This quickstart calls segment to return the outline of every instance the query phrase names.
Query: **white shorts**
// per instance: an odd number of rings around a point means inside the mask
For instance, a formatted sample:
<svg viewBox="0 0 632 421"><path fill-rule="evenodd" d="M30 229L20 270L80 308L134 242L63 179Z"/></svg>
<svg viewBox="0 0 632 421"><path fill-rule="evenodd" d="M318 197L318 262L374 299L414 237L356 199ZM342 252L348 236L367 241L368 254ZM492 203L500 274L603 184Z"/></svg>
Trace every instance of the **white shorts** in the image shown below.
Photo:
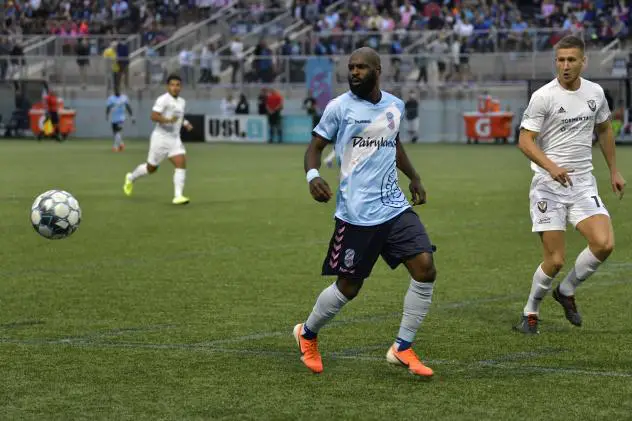
<svg viewBox="0 0 632 421"><path fill-rule="evenodd" d="M572 224L574 228L581 221L595 215L601 214L610 216L598 193L596 178L590 173L578 175L571 175L573 186L565 187L553 179L547 174L536 174L533 178L530 190L530 213L532 221L532 232L555 231L565 231L567 223Z"/></svg>
<svg viewBox="0 0 632 421"><path fill-rule="evenodd" d="M179 155L183 155L187 153L179 136L175 138L168 138L162 135L152 133L150 140L150 146L147 161L151 166L158 166L166 158L170 158Z"/></svg>

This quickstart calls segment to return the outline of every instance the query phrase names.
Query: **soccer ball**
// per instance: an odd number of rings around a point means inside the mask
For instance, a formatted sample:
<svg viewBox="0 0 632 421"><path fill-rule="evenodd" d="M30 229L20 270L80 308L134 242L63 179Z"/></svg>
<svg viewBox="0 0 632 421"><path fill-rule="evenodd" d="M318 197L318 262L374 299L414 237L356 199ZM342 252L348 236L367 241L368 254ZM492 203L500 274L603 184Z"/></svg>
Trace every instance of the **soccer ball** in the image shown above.
<svg viewBox="0 0 632 421"><path fill-rule="evenodd" d="M47 239L62 239L68 237L78 229L81 221L81 210L78 201L68 192L61 190L49 190L39 195L32 204L30 217L32 225L36 232Z"/></svg>

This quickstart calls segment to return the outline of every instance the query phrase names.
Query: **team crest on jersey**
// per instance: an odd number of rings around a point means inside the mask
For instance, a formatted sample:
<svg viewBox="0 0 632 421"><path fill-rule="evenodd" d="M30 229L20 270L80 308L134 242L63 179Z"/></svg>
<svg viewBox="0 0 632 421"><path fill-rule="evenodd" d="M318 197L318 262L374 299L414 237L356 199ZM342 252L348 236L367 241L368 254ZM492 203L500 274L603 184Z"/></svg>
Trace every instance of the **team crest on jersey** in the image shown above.
<svg viewBox="0 0 632 421"><path fill-rule="evenodd" d="M537 204L537 206L539 210L541 213L545 213L547 210L547 202L545 201L538 201Z"/></svg>
<svg viewBox="0 0 632 421"><path fill-rule="evenodd" d="M594 100L587 100L587 103L591 111L595 111L597 107L596 105L596 101Z"/></svg>
<svg viewBox="0 0 632 421"><path fill-rule="evenodd" d="M344 261L344 265L349 268L353 267L355 256L355 251L352 249L346 249L345 252Z"/></svg>
<svg viewBox="0 0 632 421"><path fill-rule="evenodd" d="M388 121L388 128L392 130L395 128L394 114L391 112L387 112L386 115L386 117Z"/></svg>

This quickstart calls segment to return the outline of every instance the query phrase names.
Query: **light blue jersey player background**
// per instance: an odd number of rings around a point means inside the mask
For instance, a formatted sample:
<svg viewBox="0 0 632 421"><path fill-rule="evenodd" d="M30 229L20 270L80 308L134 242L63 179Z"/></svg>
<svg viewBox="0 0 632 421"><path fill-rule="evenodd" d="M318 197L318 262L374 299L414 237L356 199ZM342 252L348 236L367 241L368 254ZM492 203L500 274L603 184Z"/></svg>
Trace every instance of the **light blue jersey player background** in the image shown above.
<svg viewBox="0 0 632 421"><path fill-rule="evenodd" d="M124 94L119 96L111 95L107 100L107 107L111 109L111 122L114 124L122 124L126 121L127 107L129 104L128 97Z"/></svg>
<svg viewBox="0 0 632 421"><path fill-rule="evenodd" d="M336 217L353 225L372 226L383 223L395 217L410 207L409 202L399 187L396 163L396 143L404 108L404 102L393 95L383 91L379 103L373 104L358 97L349 91L332 100L327 106L319 123L314 130L317 135L334 143L337 160L340 166L340 181L336 198Z"/></svg>
<svg viewBox="0 0 632 421"><path fill-rule="evenodd" d="M125 145L123 141L122 132L123 127L128 111L131 117L132 115L132 111L127 96L116 93L110 96L107 100L106 113L106 117L109 117L112 124L112 129L114 137L113 151L118 152L122 151ZM134 124L134 120L132 117L132 121Z"/></svg>

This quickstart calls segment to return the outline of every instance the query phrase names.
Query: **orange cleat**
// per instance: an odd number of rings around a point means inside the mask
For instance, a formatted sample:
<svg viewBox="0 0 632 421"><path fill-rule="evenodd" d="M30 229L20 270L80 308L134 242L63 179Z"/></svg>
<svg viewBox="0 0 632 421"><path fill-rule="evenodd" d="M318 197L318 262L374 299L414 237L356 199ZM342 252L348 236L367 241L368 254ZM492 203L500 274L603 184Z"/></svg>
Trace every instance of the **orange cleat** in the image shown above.
<svg viewBox="0 0 632 421"><path fill-rule="evenodd" d="M409 348L401 352L397 350L397 345L393 344L389 349L387 353L386 358L389 363L407 367L411 374L426 377L430 377L434 374L432 369L423 364L413 350Z"/></svg>
<svg viewBox="0 0 632 421"><path fill-rule="evenodd" d="M301 352L301 361L314 373L321 373L323 370L322 358L318 350L318 345L317 338L309 340L302 337L303 325L302 323L296 325L293 330L293 334Z"/></svg>

